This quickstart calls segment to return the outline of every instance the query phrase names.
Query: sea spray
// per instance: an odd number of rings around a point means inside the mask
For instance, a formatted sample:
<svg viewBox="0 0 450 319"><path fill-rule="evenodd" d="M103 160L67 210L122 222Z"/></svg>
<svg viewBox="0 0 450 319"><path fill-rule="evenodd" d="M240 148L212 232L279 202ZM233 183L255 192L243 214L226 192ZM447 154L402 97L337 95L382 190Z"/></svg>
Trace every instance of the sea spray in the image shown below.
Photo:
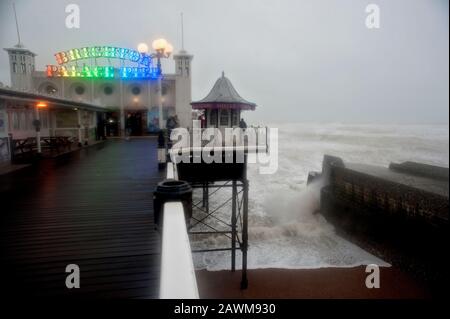
<svg viewBox="0 0 450 319"><path fill-rule="evenodd" d="M264 202L264 208L269 218L272 220L273 224L269 226L258 226L249 228L249 236L250 240L272 240L279 237L286 237L305 236L314 237L333 232L333 227L324 220L323 216L320 215L320 191L323 185L323 181L319 179L309 185L301 191L277 192L267 197Z"/></svg>
<svg viewBox="0 0 450 319"><path fill-rule="evenodd" d="M284 190L273 193L267 197L264 202L264 207L267 214L275 221L279 223L289 223L295 221L299 221L310 220L314 214L318 213L320 208L320 191L323 185L322 179L318 179L300 191L292 190Z"/></svg>

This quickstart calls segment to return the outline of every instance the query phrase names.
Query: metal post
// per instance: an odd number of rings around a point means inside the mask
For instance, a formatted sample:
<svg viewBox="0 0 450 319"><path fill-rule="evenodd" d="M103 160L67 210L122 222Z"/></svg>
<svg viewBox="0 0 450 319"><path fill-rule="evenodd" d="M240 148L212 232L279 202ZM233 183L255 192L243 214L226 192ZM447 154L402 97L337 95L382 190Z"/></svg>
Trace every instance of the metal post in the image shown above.
<svg viewBox="0 0 450 319"><path fill-rule="evenodd" d="M206 206L206 183L203 183L202 190L202 207L205 208Z"/></svg>
<svg viewBox="0 0 450 319"><path fill-rule="evenodd" d="M231 220L232 232L232 240L231 245L232 243L232 248L231 255L232 253L231 267L231 271L234 272L235 271L236 247L236 229L237 219L236 215L237 199L237 185L236 180L233 180L232 191L232 216Z"/></svg>
<svg viewBox="0 0 450 319"><path fill-rule="evenodd" d="M81 114L81 110L79 109L77 110L78 124L78 146L82 147L82 127Z"/></svg>
<svg viewBox="0 0 450 319"><path fill-rule="evenodd" d="M152 105L151 104L151 81L147 81L147 112L146 129L146 133L148 134L150 130L150 114Z"/></svg>
<svg viewBox="0 0 450 319"><path fill-rule="evenodd" d="M159 56L157 60L158 76L158 92L157 96L158 100L159 120L159 129L163 129L163 114L162 95L162 74L161 61Z"/></svg>
<svg viewBox="0 0 450 319"><path fill-rule="evenodd" d="M247 266L247 261L248 239L248 188L249 190L248 180L245 178L243 181L243 188L244 186L243 195L243 209L242 242L242 270L241 289L248 289Z"/></svg>
<svg viewBox="0 0 450 319"><path fill-rule="evenodd" d="M125 137L125 124L126 118L125 120L124 101L124 93L123 82L121 78L120 81L120 102L119 121L119 126L120 124L118 135L122 137Z"/></svg>
<svg viewBox="0 0 450 319"><path fill-rule="evenodd" d="M91 103L95 102L94 101L94 81L95 80L91 79L91 95L90 93L91 97Z"/></svg>
<svg viewBox="0 0 450 319"><path fill-rule="evenodd" d="M159 119L159 128L162 129L164 128L163 121L163 114L162 95L162 83L161 76L159 76L158 79L158 101Z"/></svg>
<svg viewBox="0 0 450 319"><path fill-rule="evenodd" d="M39 123L36 127L36 135L37 151L39 155L42 153L41 144L41 138L40 125ZM39 108L36 107L36 118L38 124L40 121L40 117Z"/></svg>

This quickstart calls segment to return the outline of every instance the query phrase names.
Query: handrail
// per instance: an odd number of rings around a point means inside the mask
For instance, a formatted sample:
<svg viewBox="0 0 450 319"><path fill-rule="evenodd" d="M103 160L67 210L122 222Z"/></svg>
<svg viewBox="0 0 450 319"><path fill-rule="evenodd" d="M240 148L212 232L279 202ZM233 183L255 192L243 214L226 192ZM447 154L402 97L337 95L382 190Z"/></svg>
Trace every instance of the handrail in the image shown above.
<svg viewBox="0 0 450 319"><path fill-rule="evenodd" d="M181 202L169 202L164 204L164 218L162 242L161 282L160 291L160 299L198 299L199 297L189 238L187 232L183 206Z"/></svg>
<svg viewBox="0 0 450 319"><path fill-rule="evenodd" d="M182 202L168 202L164 204L163 211L162 245L161 264L161 271L160 294L160 299L198 299L199 296L192 255L186 224L185 216ZM167 179L177 179L176 166L169 162L167 165Z"/></svg>

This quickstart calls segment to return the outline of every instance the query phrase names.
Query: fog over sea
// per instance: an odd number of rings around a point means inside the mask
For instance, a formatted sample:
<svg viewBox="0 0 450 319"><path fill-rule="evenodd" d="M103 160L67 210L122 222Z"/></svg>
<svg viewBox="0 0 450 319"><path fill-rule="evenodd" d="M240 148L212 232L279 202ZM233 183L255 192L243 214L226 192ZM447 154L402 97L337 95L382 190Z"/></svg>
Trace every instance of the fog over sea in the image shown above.
<svg viewBox="0 0 450 319"><path fill-rule="evenodd" d="M279 167L277 173L270 175L260 175L256 165L249 165L248 176L250 183L249 210L249 241L248 264L250 269L263 268L287 268L291 269L333 267L351 267L373 263L384 265L389 265L337 235L333 227L319 214L313 214L319 207L319 184L306 187L307 176L310 171L320 171L324 154L339 156L345 161L387 166L392 162L415 161L449 167L449 124L437 125L359 125L337 124L274 124L269 126L279 128ZM230 269L230 252L209 252L194 255L194 262L197 269L219 270ZM224 237L209 236L200 238L194 238L191 242L192 248L214 248L230 246L230 240ZM211 198L211 210L231 195L225 191L220 191ZM215 216L230 221L231 203L222 208ZM211 221L216 227L220 227L220 222ZM240 253L236 264L240 268Z"/></svg>

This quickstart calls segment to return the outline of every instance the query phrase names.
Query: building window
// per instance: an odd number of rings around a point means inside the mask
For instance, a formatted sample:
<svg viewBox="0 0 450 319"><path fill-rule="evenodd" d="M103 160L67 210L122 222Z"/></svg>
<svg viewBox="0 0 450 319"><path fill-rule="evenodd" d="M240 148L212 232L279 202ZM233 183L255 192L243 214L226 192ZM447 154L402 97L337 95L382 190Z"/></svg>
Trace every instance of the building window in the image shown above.
<svg viewBox="0 0 450 319"><path fill-rule="evenodd" d="M239 119L238 121L239 115L239 110L232 110L231 113L232 118L232 122L231 125L234 126L238 126L239 124Z"/></svg>
<svg viewBox="0 0 450 319"><path fill-rule="evenodd" d="M14 111L12 114L13 129L15 130L19 130L20 126L19 115L18 113Z"/></svg>
<svg viewBox="0 0 450 319"><path fill-rule="evenodd" d="M105 95L111 95L113 92L113 88L111 86L107 86L103 88L105 89L103 90Z"/></svg>
<svg viewBox="0 0 450 319"><path fill-rule="evenodd" d="M45 92L50 95L53 95L57 93L57 89L53 86L51 85L47 85L45 89Z"/></svg>
<svg viewBox="0 0 450 319"><path fill-rule="evenodd" d="M209 122L211 127L215 127L217 126L217 122L218 110L216 109L212 109L214 110L211 110L209 114L210 114L210 117Z"/></svg>
<svg viewBox="0 0 450 319"><path fill-rule="evenodd" d="M56 128L77 128L78 126L78 116L77 111L69 110L59 110L56 114L55 112L56 120Z"/></svg>
<svg viewBox="0 0 450 319"><path fill-rule="evenodd" d="M162 95L167 95L168 91L168 86L164 85L163 87L162 85Z"/></svg>
<svg viewBox="0 0 450 319"><path fill-rule="evenodd" d="M41 125L43 129L47 129L48 127L48 112L46 111L41 111L40 113L40 117L42 125Z"/></svg>
<svg viewBox="0 0 450 319"><path fill-rule="evenodd" d="M25 75L26 71L26 64L25 63L21 63L21 69L22 73L24 73Z"/></svg>
<svg viewBox="0 0 450 319"><path fill-rule="evenodd" d="M13 116L12 112L7 112L8 124L8 130L11 131L13 130Z"/></svg>
<svg viewBox="0 0 450 319"><path fill-rule="evenodd" d="M15 73L17 73L17 63L15 62L13 62L12 66L14 74Z"/></svg>
<svg viewBox="0 0 450 319"><path fill-rule="evenodd" d="M133 95L139 95L141 93L141 89L138 87L133 87L132 90Z"/></svg>
<svg viewBox="0 0 450 319"><path fill-rule="evenodd" d="M220 126L228 126L229 124L229 111L227 110L221 110L220 121Z"/></svg>
<svg viewBox="0 0 450 319"><path fill-rule="evenodd" d="M25 112L20 112L19 129L23 130L27 130L27 127L26 116Z"/></svg>
<svg viewBox="0 0 450 319"><path fill-rule="evenodd" d="M33 119L34 121L33 114L30 112L26 112L25 117L26 115L26 125L25 129L27 130L31 130L33 127Z"/></svg>
<svg viewBox="0 0 450 319"><path fill-rule="evenodd" d="M5 119L6 121L5 117L5 113L1 110L0 111L0 132L5 132L5 123L6 125Z"/></svg>
<svg viewBox="0 0 450 319"><path fill-rule="evenodd" d="M79 95L83 95L85 91L85 88L82 86L77 86L75 89L75 93Z"/></svg>
<svg viewBox="0 0 450 319"><path fill-rule="evenodd" d="M176 111L174 107L164 107L163 110L163 120L166 120L170 117L168 116L172 116L176 114Z"/></svg>
<svg viewBox="0 0 450 319"><path fill-rule="evenodd" d="M36 119L34 110L31 110L30 113L30 119L29 123L30 127L30 130L35 130L35 126L34 123L35 119ZM41 116L42 111L40 114Z"/></svg>

